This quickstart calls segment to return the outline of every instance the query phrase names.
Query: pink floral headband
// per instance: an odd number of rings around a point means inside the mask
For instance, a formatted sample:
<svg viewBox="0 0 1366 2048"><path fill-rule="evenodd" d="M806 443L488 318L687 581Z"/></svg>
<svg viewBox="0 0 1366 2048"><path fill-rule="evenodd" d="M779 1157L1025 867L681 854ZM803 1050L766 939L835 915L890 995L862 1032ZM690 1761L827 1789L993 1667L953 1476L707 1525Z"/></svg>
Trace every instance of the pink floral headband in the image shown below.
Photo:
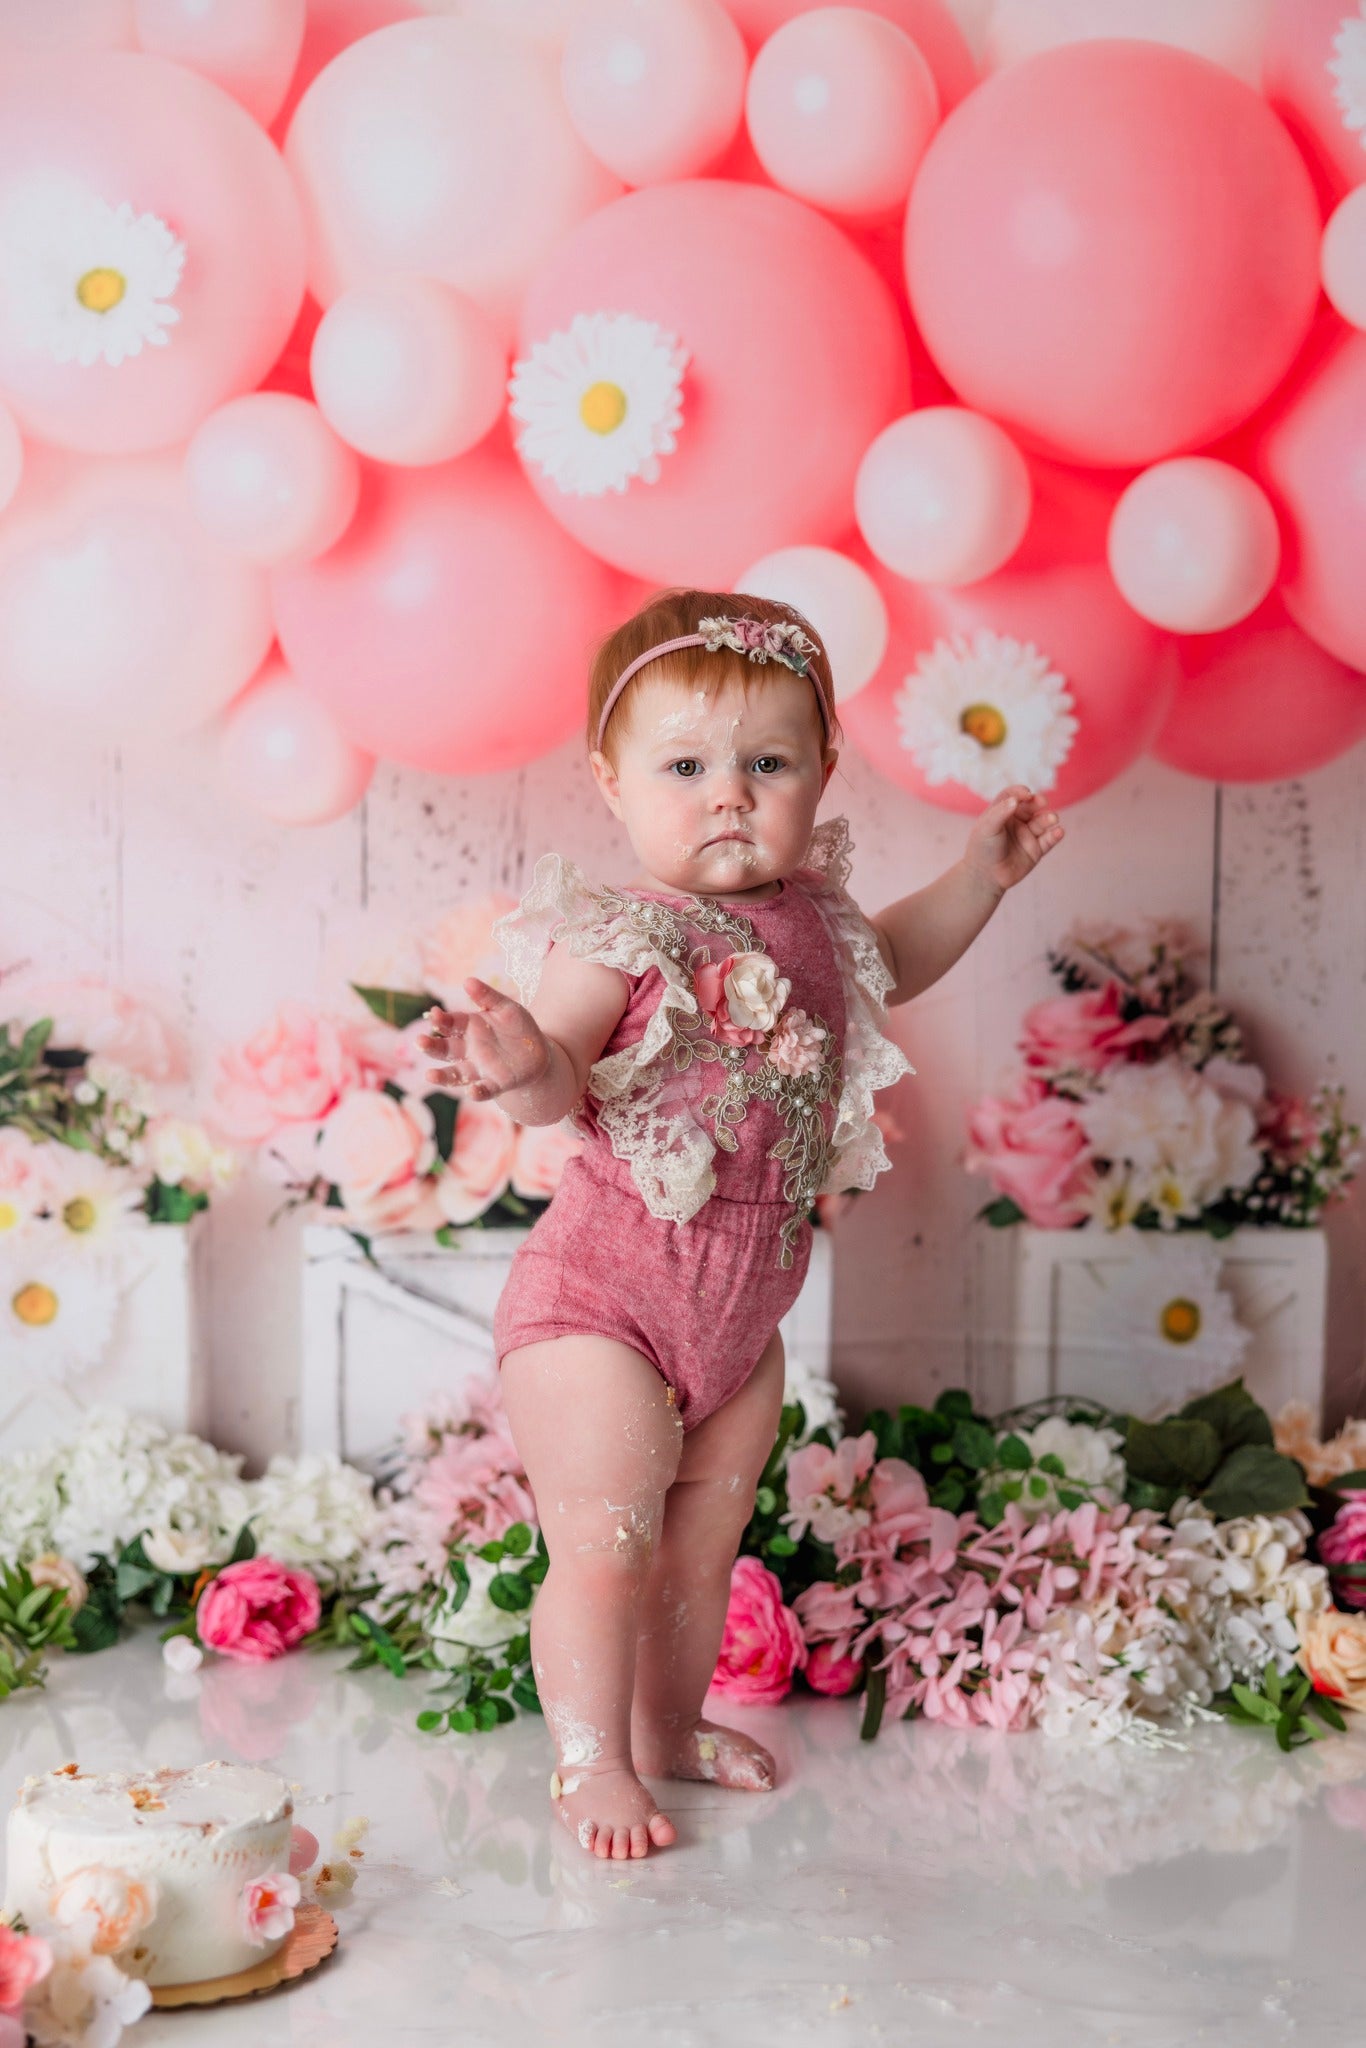
<svg viewBox="0 0 1366 2048"><path fill-rule="evenodd" d="M714 653L724 646L756 662L777 661L812 681L827 746L831 739L831 725L824 694L810 667L810 658L818 652L817 644L797 624L785 621L771 622L750 618L717 617L699 620L698 631L654 645L632 661L617 679L602 707L595 744L600 751L607 721L628 680L646 663L668 652L690 646L703 646Z"/></svg>

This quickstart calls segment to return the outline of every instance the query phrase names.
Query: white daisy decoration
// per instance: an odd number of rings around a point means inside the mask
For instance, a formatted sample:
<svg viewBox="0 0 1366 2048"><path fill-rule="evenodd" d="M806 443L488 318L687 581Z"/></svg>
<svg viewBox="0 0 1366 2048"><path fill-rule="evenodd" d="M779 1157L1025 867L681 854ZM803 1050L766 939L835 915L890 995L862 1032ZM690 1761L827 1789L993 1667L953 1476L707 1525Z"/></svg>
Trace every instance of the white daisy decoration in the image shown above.
<svg viewBox="0 0 1366 2048"><path fill-rule="evenodd" d="M515 362L509 384L511 417L526 423L516 445L526 462L535 464L565 495L598 496L609 490L624 492L633 478L655 483L661 474L660 456L673 451L682 418L681 386L691 352L654 322L625 313L576 314L568 327L533 345L529 356Z"/></svg>
<svg viewBox="0 0 1366 2048"><path fill-rule="evenodd" d="M60 362L73 362L88 367L101 360L114 367L139 354L145 345L166 346L182 313L172 302L180 282L186 257L186 246L157 214L136 212L127 200L113 206L85 188L65 181L42 181L14 193L0 218L0 258L4 271L9 315L26 344Z"/></svg>
<svg viewBox="0 0 1366 2048"><path fill-rule="evenodd" d="M0 1356L13 1371L15 1385L21 1385L26 1372L45 1379L60 1379L99 1364L111 1337L121 1291L115 1267L104 1260L73 1257L68 1250L47 1248L30 1237L19 1243L0 1247Z"/></svg>
<svg viewBox="0 0 1366 2048"><path fill-rule="evenodd" d="M895 705L900 738L931 786L953 781L989 800L1012 783L1024 783L1041 793L1051 788L1079 730L1066 682L1034 645L980 628L969 635L956 633L923 652L897 692Z"/></svg>
<svg viewBox="0 0 1366 2048"><path fill-rule="evenodd" d="M1192 1236L1154 1242L1139 1238L1128 1261L1099 1275L1103 1283L1092 1303L1094 1322L1089 1341L1113 1358L1113 1384L1136 1383L1147 1390L1152 1408L1175 1406L1228 1380L1239 1371L1252 1333L1239 1322L1231 1295L1220 1285L1221 1259L1212 1242Z"/></svg>
<svg viewBox="0 0 1366 2048"><path fill-rule="evenodd" d="M50 1190L48 1198L53 1228L59 1232L64 1245L73 1251L106 1250L136 1231L149 1227L144 1207L145 1187L134 1173L116 1168L92 1154L66 1145L52 1146L48 1163Z"/></svg>
<svg viewBox="0 0 1366 2048"><path fill-rule="evenodd" d="M1357 133L1358 139L1366 149L1366 0L1358 0L1358 13L1343 18L1334 36L1327 68L1333 80L1333 96L1341 112L1344 126Z"/></svg>
<svg viewBox="0 0 1366 2048"><path fill-rule="evenodd" d="M35 1192L24 1186L0 1185L0 1246L17 1241L20 1237L39 1228L40 1200Z"/></svg>

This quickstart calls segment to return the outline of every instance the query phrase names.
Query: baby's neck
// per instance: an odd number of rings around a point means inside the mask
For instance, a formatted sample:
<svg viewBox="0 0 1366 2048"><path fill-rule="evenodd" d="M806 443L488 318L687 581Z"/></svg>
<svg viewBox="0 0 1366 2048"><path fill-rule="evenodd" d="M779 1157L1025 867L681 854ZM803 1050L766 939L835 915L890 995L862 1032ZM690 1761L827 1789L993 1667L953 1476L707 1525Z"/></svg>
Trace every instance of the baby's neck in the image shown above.
<svg viewBox="0 0 1366 2048"><path fill-rule="evenodd" d="M773 880L747 891L720 892L698 889L687 889L660 880L648 874L642 874L630 887L650 893L659 893L724 905L744 906L768 900L782 893L786 885L782 879Z"/></svg>

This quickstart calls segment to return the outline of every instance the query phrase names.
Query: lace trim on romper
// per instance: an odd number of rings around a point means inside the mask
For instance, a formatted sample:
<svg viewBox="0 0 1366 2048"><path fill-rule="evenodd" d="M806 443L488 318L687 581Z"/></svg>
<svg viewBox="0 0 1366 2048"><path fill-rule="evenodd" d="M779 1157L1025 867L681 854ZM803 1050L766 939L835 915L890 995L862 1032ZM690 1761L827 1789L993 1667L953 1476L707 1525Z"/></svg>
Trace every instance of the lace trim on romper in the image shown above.
<svg viewBox="0 0 1366 2048"><path fill-rule="evenodd" d="M778 1092L774 1069L750 1070L696 1028L702 1019L693 988L686 924L731 939L740 950L757 946L752 928L734 908L690 898L687 913L590 882L576 864L553 852L539 858L521 904L492 927L522 1002L532 1001L552 939L576 955L639 977L655 967L663 979L660 1000L639 1041L595 1063L587 1079L599 1126L615 1156L627 1163L649 1213L680 1225L696 1214L714 1191L716 1147L736 1149L729 1123L741 1120L749 1094ZM871 926L844 889L850 870L850 832L841 816L816 828L797 876L821 918L841 969L847 1012L843 1056L824 1061L819 1075L784 1084L782 1101L795 1163L784 1184L801 1204L784 1232L782 1264L792 1263L792 1240L814 1195L870 1186L890 1162L873 1115L873 1094L914 1070L899 1047L884 1034L885 999L893 984ZM681 1080L694 1058L726 1062L727 1084L703 1106L717 1118L711 1132L698 1120ZM802 1104L826 1100L839 1083L833 1125L813 1152L812 1118ZM579 1124L581 1104L567 1120Z"/></svg>

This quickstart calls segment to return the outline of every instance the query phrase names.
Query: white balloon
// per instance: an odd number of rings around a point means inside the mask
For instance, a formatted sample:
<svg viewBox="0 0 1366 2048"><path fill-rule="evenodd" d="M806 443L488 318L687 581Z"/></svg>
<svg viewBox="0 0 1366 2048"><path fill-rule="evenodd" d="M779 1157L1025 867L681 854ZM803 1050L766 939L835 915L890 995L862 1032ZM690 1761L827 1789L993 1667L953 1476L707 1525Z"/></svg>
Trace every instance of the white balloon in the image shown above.
<svg viewBox="0 0 1366 2048"><path fill-rule="evenodd" d="M430 277L398 275L352 288L338 297L321 318L312 346L311 377L318 408L334 432L351 447L377 460L404 465L425 465L449 460L471 449L488 434L506 407L506 349L487 315L471 297Z"/></svg>
<svg viewBox="0 0 1366 2048"><path fill-rule="evenodd" d="M996 572L1016 552L1028 528L1033 494L1028 467L1013 440L997 422L964 406L926 407L895 420L876 437L864 455L855 481L855 511L862 537L878 560L908 580L952 587L968 585Z"/></svg>
<svg viewBox="0 0 1366 2048"><path fill-rule="evenodd" d="M885 656L889 637L889 621L883 597L867 570L848 556L830 548L811 545L779 549L755 562L736 583L737 591L792 605L809 620L824 642L830 661L837 703L847 701L873 679Z"/></svg>
<svg viewBox="0 0 1366 2048"><path fill-rule="evenodd" d="M1321 272L1325 293L1341 317L1356 328L1366 330L1366 183L1356 187L1342 200L1328 220L1321 243Z"/></svg>

